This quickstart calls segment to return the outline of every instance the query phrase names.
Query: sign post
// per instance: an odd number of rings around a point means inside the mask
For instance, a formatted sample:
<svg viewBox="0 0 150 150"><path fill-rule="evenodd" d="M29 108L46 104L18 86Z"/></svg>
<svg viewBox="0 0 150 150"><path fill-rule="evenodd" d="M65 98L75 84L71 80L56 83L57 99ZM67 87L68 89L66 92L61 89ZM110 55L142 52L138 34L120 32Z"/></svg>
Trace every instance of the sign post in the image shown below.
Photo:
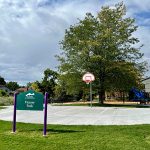
<svg viewBox="0 0 150 150"><path fill-rule="evenodd" d="M82 78L82 80L88 84L90 83L90 105L92 108L92 81L96 80L95 79L95 76L91 73L88 72L84 74Z"/></svg>
<svg viewBox="0 0 150 150"><path fill-rule="evenodd" d="M19 93L15 93L14 96L14 107L13 120L13 126L12 133L15 133L16 131L16 106L17 94Z"/></svg>
<svg viewBox="0 0 150 150"><path fill-rule="evenodd" d="M44 99L44 107L45 105L44 112L44 123L43 136L46 136L47 126L47 107L48 99L47 101L48 97L48 93L46 91Z"/></svg>
<svg viewBox="0 0 150 150"><path fill-rule="evenodd" d="M43 135L46 136L47 120L47 109L48 97L48 93L45 93L45 97L44 98L43 94L36 92L32 90L29 90L29 91L21 93L20 94L16 93L14 95L14 108L13 119L13 123L12 132L15 133L16 131L16 110L26 110L39 111L43 111L43 102L44 104L44 124Z"/></svg>

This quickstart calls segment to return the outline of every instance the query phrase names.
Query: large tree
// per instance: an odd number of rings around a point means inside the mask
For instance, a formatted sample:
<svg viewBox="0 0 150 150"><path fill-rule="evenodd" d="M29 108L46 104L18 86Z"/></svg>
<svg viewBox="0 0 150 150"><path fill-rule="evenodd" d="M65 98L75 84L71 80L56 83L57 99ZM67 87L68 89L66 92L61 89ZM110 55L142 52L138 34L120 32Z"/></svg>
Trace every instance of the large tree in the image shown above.
<svg viewBox="0 0 150 150"><path fill-rule="evenodd" d="M139 43L139 39L133 36L133 33L137 30L137 26L135 24L135 20L131 18L126 18L126 6L122 3L118 3L120 4L116 4L114 8L107 6L102 8L95 18L91 13L87 13L84 19L79 21L79 23L70 27L68 30L66 30L64 39L61 43L62 53L58 58L60 62L59 70L61 74L66 75L66 79L69 74L79 74L80 78L85 72L92 72L96 78L96 82L98 86L99 100L102 104L105 99L105 91L111 89L124 88L128 89L139 84L142 74L145 69L145 62L139 61L143 55L140 51L141 46L137 48L137 43Z"/></svg>

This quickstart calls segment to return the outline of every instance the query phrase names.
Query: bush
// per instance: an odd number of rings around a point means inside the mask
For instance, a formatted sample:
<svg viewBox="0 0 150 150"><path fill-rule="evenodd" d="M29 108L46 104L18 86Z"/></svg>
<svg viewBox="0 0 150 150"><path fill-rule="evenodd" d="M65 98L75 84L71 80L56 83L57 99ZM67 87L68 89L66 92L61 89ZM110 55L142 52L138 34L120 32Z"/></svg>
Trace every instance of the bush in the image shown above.
<svg viewBox="0 0 150 150"><path fill-rule="evenodd" d="M6 91L2 90L0 90L0 97L7 96L8 96L8 93Z"/></svg>
<svg viewBox="0 0 150 150"><path fill-rule="evenodd" d="M4 106L13 105L13 97L9 96L11 97L0 97L0 106Z"/></svg>

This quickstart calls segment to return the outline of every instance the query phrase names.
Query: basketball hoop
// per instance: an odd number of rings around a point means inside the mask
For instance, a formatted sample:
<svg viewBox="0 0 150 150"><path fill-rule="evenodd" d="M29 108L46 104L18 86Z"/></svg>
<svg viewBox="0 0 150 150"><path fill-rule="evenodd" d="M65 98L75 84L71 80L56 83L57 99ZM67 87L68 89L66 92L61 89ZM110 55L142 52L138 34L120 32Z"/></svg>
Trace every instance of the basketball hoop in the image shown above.
<svg viewBox="0 0 150 150"><path fill-rule="evenodd" d="M82 79L85 83L86 81L86 84L88 84L93 81L95 80L95 78L93 74L88 72L85 74L84 74Z"/></svg>

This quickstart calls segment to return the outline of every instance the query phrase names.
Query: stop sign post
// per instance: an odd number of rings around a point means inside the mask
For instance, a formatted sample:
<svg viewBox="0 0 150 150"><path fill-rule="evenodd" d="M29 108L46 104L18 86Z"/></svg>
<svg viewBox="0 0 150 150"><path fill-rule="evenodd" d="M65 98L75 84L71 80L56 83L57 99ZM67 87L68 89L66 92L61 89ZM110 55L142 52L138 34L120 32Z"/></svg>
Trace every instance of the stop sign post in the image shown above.
<svg viewBox="0 0 150 150"><path fill-rule="evenodd" d="M84 74L82 78L82 80L88 84L90 84L90 104L92 108L92 81L96 80L95 79L94 75L91 73L88 72Z"/></svg>

